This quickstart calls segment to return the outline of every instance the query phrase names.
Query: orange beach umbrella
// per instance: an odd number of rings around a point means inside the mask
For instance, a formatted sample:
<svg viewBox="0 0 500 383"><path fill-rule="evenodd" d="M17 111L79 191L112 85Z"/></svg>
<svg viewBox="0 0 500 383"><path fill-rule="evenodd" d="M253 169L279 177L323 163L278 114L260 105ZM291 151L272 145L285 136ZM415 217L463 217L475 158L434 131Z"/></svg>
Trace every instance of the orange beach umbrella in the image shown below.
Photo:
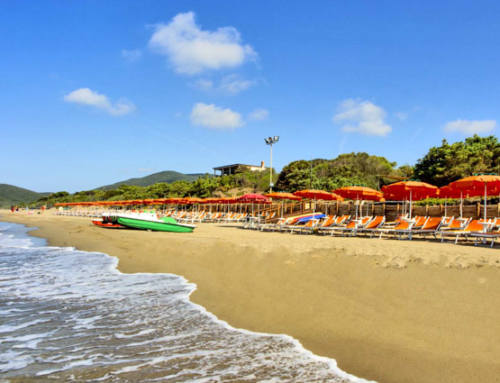
<svg viewBox="0 0 500 383"><path fill-rule="evenodd" d="M343 197L339 195L332 193L330 193L326 191L313 189L306 189L304 190L300 190L293 193L295 195L297 195L303 198L318 200L332 200L343 201ZM313 214L314 214L316 207L316 203L314 203Z"/></svg>
<svg viewBox="0 0 500 383"><path fill-rule="evenodd" d="M265 195L265 196L272 199L287 200L293 200L298 201L302 199L302 197L295 195L291 193L283 192L274 192L266 194Z"/></svg>
<svg viewBox="0 0 500 383"><path fill-rule="evenodd" d="M353 200L360 200L379 201L383 199L383 193L371 188L363 186L349 186L345 187L342 187L335 190L333 192L346 198ZM358 215L358 205L356 205L356 218Z"/></svg>
<svg viewBox="0 0 500 383"><path fill-rule="evenodd" d="M383 197L383 193L374 189L368 187L360 186L349 186L347 187L342 187L334 190L333 192L345 198L356 200L361 200L380 201Z"/></svg>
<svg viewBox="0 0 500 383"><path fill-rule="evenodd" d="M300 190L293 193L295 195L304 198L318 200L316 199L323 200L338 200L342 201L343 197L334 193L330 193L326 191L313 189L306 189L304 190Z"/></svg>
<svg viewBox="0 0 500 383"><path fill-rule="evenodd" d="M283 200L290 200L299 201L303 198L302 197L295 195L291 193L283 192L274 192L266 194L266 197L270 198L274 200L281 200L281 218L283 218L283 212L284 208L283 207L284 203Z"/></svg>
<svg viewBox="0 0 500 383"><path fill-rule="evenodd" d="M487 194L500 194L500 176L494 175L477 175L464 178L453 182L448 185L451 190L455 190L460 191L469 195L470 196L480 196L484 194L484 219L487 219Z"/></svg>

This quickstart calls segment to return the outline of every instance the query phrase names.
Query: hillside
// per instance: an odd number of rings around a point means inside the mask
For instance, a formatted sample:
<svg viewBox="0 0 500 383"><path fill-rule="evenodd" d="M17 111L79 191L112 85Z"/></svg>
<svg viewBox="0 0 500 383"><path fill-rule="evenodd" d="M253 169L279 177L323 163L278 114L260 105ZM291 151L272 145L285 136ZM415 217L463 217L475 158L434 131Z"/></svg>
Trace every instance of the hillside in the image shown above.
<svg viewBox="0 0 500 383"><path fill-rule="evenodd" d="M8 207L22 203L27 203L32 202L51 193L40 193L36 192L26 189L7 184L0 184L0 207Z"/></svg>
<svg viewBox="0 0 500 383"><path fill-rule="evenodd" d="M194 181L205 174L197 173L199 174L185 174L174 171L161 171L163 172L154 173L150 175L144 177L138 178L133 178L97 188L101 190L106 190L115 189L122 185L141 186L147 186L152 185L156 183L170 183L181 180L188 181Z"/></svg>

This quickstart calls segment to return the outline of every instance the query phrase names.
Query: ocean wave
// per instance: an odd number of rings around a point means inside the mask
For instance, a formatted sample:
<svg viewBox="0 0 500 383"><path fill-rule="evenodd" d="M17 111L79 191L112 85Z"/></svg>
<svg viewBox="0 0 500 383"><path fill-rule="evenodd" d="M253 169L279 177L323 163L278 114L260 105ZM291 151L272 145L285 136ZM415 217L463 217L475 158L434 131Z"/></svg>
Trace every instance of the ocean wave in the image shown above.
<svg viewBox="0 0 500 383"><path fill-rule="evenodd" d="M43 377L62 380L115 382L126 381L145 381L221 381L366 382L340 370L334 360L315 355L307 350L295 339L286 335L256 333L231 327L188 298L197 287L182 277L170 274L122 274L117 269L118 259L102 253L84 252L69 248L47 247L41 240L26 236L28 229L20 225L0 223L0 268L2 272L0 283L0 311L5 319L0 327L0 372L6 377Z"/></svg>

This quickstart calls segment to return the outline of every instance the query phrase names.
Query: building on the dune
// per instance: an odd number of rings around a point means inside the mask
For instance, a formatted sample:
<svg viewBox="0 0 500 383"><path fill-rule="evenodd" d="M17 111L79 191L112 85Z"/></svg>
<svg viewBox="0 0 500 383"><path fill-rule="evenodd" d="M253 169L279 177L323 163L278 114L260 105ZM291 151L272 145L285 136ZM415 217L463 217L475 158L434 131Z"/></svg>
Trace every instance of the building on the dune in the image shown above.
<svg viewBox="0 0 500 383"><path fill-rule="evenodd" d="M214 172L214 175L218 175L221 176L235 174L244 171L263 171L267 169L263 160L260 165L256 165L240 164L239 163L235 164L220 166L213 168Z"/></svg>

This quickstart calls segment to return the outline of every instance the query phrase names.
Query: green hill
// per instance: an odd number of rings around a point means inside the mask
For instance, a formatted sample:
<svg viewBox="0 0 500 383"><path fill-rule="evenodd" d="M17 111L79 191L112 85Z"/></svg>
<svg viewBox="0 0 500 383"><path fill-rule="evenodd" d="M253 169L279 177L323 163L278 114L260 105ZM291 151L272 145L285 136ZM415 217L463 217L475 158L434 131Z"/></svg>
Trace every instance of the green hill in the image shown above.
<svg viewBox="0 0 500 383"><path fill-rule="evenodd" d="M26 189L7 184L0 184L0 207L8 207L22 203L27 203L32 202L51 193L40 193L36 192Z"/></svg>
<svg viewBox="0 0 500 383"><path fill-rule="evenodd" d="M144 177L138 178L133 178L97 188L97 189L106 190L115 189L122 185L143 186L147 186L152 185L156 183L171 183L175 181L183 180L188 181L194 181L205 174L197 173L199 174L185 174L174 171L164 171L156 173Z"/></svg>

